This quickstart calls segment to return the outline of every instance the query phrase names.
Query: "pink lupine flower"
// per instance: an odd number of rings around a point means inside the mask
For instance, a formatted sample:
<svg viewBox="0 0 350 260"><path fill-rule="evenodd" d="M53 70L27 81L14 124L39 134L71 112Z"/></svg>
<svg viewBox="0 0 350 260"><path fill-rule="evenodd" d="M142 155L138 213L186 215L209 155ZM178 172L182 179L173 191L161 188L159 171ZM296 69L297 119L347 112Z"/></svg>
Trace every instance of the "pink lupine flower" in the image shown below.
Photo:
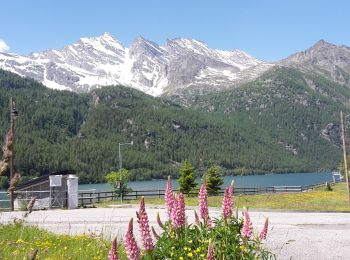
<svg viewBox="0 0 350 260"><path fill-rule="evenodd" d="M137 245L136 241L133 234L133 218L131 218L131 219L128 226L128 230L124 237L124 244L129 260L140 260L141 258L140 254L140 250Z"/></svg>
<svg viewBox="0 0 350 260"><path fill-rule="evenodd" d="M207 260L214 260L213 249L213 245L210 243L208 246L207 256Z"/></svg>
<svg viewBox="0 0 350 260"><path fill-rule="evenodd" d="M174 199L175 201L174 195L172 191L171 182L171 178L172 177L168 176L168 179L166 187L165 196L165 205L167 209L168 217L171 218L171 212L174 206Z"/></svg>
<svg viewBox="0 0 350 260"><path fill-rule="evenodd" d="M205 181L203 181L203 182L200 189L199 194L199 209L200 217L205 221L207 220L209 215L208 210L207 193L207 191Z"/></svg>
<svg viewBox="0 0 350 260"><path fill-rule="evenodd" d="M244 238L249 238L251 237L253 233L252 222L251 222L249 213L247 209L245 209L244 215L245 221L244 219L244 224L242 228L241 233Z"/></svg>
<svg viewBox="0 0 350 260"><path fill-rule="evenodd" d="M174 201L173 209L171 212L171 223L174 228L179 228L185 225L185 206L184 197L182 193L180 191L177 198L175 196Z"/></svg>
<svg viewBox="0 0 350 260"><path fill-rule="evenodd" d="M230 196L230 189L226 188L225 187L223 202L222 209L223 207L223 215L224 219L228 219L232 217L232 209L233 205L232 200L232 196Z"/></svg>
<svg viewBox="0 0 350 260"><path fill-rule="evenodd" d="M109 260L118 260L117 249L117 238L116 238L112 241L112 245L111 248L109 252Z"/></svg>
<svg viewBox="0 0 350 260"><path fill-rule="evenodd" d="M148 217L145 208L144 197L142 197L141 200L140 206L137 216L138 214L139 231L140 229L142 243L143 243L144 250L148 252L153 250L154 248L153 240L152 239L151 234Z"/></svg>
<svg viewBox="0 0 350 260"><path fill-rule="evenodd" d="M266 218L265 221L264 226L259 235L259 237L261 240L266 239L268 228L268 218Z"/></svg>
<svg viewBox="0 0 350 260"><path fill-rule="evenodd" d="M185 224L186 219L185 212L185 202L183 193L180 192L178 195L177 202L177 213L178 225L180 226L184 226Z"/></svg>

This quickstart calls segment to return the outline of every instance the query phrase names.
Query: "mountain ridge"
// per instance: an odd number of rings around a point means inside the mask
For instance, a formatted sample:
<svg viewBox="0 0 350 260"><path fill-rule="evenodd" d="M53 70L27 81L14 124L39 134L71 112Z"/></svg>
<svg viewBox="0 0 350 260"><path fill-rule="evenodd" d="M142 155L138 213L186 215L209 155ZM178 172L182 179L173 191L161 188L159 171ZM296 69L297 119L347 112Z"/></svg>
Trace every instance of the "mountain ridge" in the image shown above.
<svg viewBox="0 0 350 260"><path fill-rule="evenodd" d="M193 39L177 38L167 41L165 45L161 46L140 36L128 47L125 47L109 33L105 33L96 37L82 37L78 41L59 50L54 49L35 53L25 56L7 53L0 53L0 68L13 72L22 76L32 77L50 88L71 90L77 92L87 92L102 85L121 84L135 88L154 96L159 96L165 93L176 93L180 88L195 87L202 91L211 91L210 85L215 90L228 88L232 86L255 78L268 69L272 64L259 60L240 50L227 51L223 50L211 49L203 42Z"/></svg>
<svg viewBox="0 0 350 260"><path fill-rule="evenodd" d="M327 42L324 40L320 40L312 46L304 51L298 52L278 62L277 65L297 68L301 70L318 74L324 77L334 81L338 83L346 85L350 88L350 48L344 45L337 45Z"/></svg>
<svg viewBox="0 0 350 260"><path fill-rule="evenodd" d="M311 158L309 165L302 165L303 158L295 156L286 150L265 134L259 135L246 129L246 124L228 122L226 118L204 112L183 108L163 98L156 98L134 89L120 86L109 86L86 93L76 93L69 91L60 91L49 89L32 79L24 78L12 73L0 70L0 132L5 134L9 126L7 110L9 96L14 98L20 115L16 121L16 168L25 176L35 176L65 169L75 169L83 182L104 181L104 174L117 168L118 143L133 140L135 145L130 149L125 149L123 165L130 170L132 179L163 178L170 174L176 177L177 165L187 158L201 171L213 159L225 169L231 171L238 167L245 166L252 172L261 172L273 169L277 171L297 171L321 167L320 163ZM269 146L269 153L264 152Z"/></svg>

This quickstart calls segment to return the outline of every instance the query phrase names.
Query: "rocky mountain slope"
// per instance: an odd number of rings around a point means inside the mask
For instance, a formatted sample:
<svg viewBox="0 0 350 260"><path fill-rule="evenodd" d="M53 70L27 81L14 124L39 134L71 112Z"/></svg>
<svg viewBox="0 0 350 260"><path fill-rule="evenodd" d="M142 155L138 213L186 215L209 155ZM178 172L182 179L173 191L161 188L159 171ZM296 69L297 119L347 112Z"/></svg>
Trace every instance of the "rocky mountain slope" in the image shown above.
<svg viewBox="0 0 350 260"><path fill-rule="evenodd" d="M171 95L185 89L195 89L195 93L202 93L225 89L234 85L254 79L273 65L259 60L240 50L227 51L211 49L204 43L196 40L179 38L167 41L164 47L139 36L127 49L110 34L106 33L100 36L89 38L82 38L75 43L60 50L50 50L25 56L7 53L0 53L0 68L35 79L50 88L71 90L77 92L87 92L91 89L106 85L120 84L132 87L154 96L165 94Z"/></svg>
<svg viewBox="0 0 350 260"><path fill-rule="evenodd" d="M152 97L134 89L118 86L105 87L88 93L78 93L48 89L34 80L20 77L12 73L0 70L0 132L3 136L9 127L8 112L8 101L10 96L14 97L19 114L16 123L16 151L15 168L25 176L33 176L66 169L73 169L77 171L81 181L88 182L104 181L104 174L118 167L118 143L134 141L134 146L123 149L123 165L130 170L132 179L141 179L164 178L170 174L176 177L179 164L187 158L196 166L198 175L202 175L212 159L220 165L230 174L244 166L249 173L276 172L300 172L332 169L337 166L340 159L340 149L320 136L320 129L333 120L337 112L342 106L311 93L295 100L291 98L296 90L301 96L305 88L295 89L294 73L283 72L276 74L277 83L266 89L263 83L270 75L251 85L244 86L220 96L204 95L197 110L180 107L165 99ZM212 112L208 113L204 104L211 104ZM285 95L279 98L279 93L282 88Z"/></svg>
<svg viewBox="0 0 350 260"><path fill-rule="evenodd" d="M278 63L279 65L297 68L303 71L308 72L316 73L336 82L342 84L344 84L350 87L350 48L344 45L338 46L327 42L322 39L313 46L305 51L294 54Z"/></svg>

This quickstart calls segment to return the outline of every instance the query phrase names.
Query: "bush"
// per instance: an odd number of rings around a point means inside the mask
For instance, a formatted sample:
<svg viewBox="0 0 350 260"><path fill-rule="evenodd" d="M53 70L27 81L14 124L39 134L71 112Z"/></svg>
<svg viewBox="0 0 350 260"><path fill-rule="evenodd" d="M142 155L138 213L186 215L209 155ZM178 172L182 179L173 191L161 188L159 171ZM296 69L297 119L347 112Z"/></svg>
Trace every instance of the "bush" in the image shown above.
<svg viewBox="0 0 350 260"><path fill-rule="evenodd" d="M262 242L266 237L268 226L267 218L264 227L259 234L254 234L248 210L244 210L244 218L239 218L233 214L233 182L229 188L226 188L223 203L223 212L221 217L213 220L210 218L207 203L207 192L205 183L202 184L199 195L199 216L195 213L195 224L188 224L186 220L184 197L182 193L176 194L172 193L170 178L168 178L165 199L165 203L169 219L166 223L162 223L158 214L157 221L163 231L161 235L157 234L152 227L153 234L157 241L154 244L148 221L148 217L145 209L144 198L142 198L139 211L137 213L138 222L144 251L140 250L133 235L133 219L130 220L128 230L124 238L125 249L129 259L207 259L211 260L216 259L275 259L275 255L265 249ZM115 244L110 251L110 259L116 259Z"/></svg>
<svg viewBox="0 0 350 260"><path fill-rule="evenodd" d="M122 191L123 196L124 196L132 191L132 189L128 187L128 184L129 174L127 170L123 168L122 171L122 176L121 176L120 176L120 172L114 171L113 173L113 171L109 173L105 176L105 180L110 184L113 186L116 196L120 197L120 193L121 189ZM123 179L120 182L120 177ZM120 186L121 184L121 188L120 190Z"/></svg>

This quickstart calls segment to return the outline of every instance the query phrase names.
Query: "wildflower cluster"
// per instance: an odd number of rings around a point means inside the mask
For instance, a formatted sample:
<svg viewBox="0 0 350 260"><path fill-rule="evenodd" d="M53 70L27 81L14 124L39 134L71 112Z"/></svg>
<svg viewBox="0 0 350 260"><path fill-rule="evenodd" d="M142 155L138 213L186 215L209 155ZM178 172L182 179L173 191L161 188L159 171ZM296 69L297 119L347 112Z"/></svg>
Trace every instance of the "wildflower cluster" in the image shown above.
<svg viewBox="0 0 350 260"><path fill-rule="evenodd" d="M174 194L171 188L171 181L169 176L165 194L165 204L169 219L164 224L157 214L157 222L159 226L163 231L159 236L153 227L150 229L148 218L145 208L144 198L142 198L137 215L143 250L139 248L134 237L133 230L133 219L130 220L128 230L124 238L124 244L128 258L132 260L147 259L201 259L205 260L222 259L273 259L274 255L263 248L262 240L266 239L268 229L268 220L266 219L264 226L259 234L254 233L248 210L244 209L244 218L239 218L233 215L234 202L233 193L234 187L232 182L229 188L225 188L222 211L222 217L218 219L211 219L209 215L206 186L204 182L201 186L198 197L199 201L199 217L196 211L194 212L195 216L195 224L188 224L186 220L184 195L182 193ZM114 240L109 256L110 260L118 259L115 242ZM151 229L155 240L155 244L151 234Z"/></svg>
<svg viewBox="0 0 350 260"><path fill-rule="evenodd" d="M14 224L0 225L0 246L1 250L0 255L0 259L81 259L106 259L108 252L110 242L105 240L100 236L92 237L85 235L79 235L75 236L69 235L61 235L53 234L41 229L20 223Z"/></svg>

